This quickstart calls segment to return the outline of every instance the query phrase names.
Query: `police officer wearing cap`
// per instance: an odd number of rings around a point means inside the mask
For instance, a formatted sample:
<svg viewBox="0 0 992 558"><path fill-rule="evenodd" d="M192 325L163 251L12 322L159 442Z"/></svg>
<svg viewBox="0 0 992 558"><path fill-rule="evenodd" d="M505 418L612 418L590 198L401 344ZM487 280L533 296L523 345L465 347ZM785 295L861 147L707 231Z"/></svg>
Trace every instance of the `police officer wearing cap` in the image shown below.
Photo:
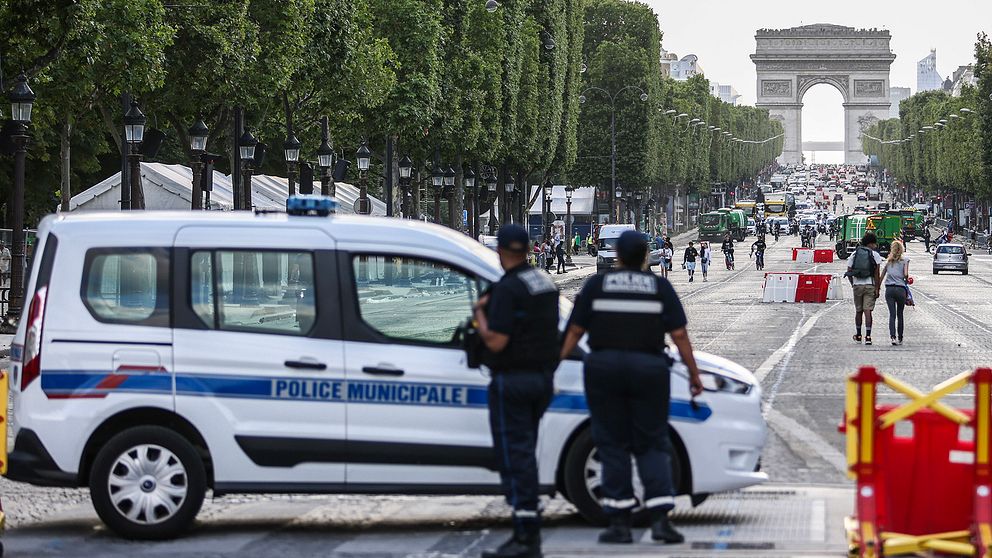
<svg viewBox="0 0 992 558"><path fill-rule="evenodd" d="M540 558L541 552L538 467L535 456L539 423L553 396L553 373L558 364L558 313L559 294L556 286L547 274L527 264L529 240L527 232L521 226L511 224L501 228L497 237L497 252L505 274L476 305L474 315L480 339L485 346L483 361L491 371L492 377L488 392L490 425L504 493L508 503L513 509L514 535L497 549L483 552L483 558Z"/></svg>
<svg viewBox="0 0 992 558"><path fill-rule="evenodd" d="M617 241L618 268L588 279L577 297L561 352L562 358L573 351L581 338L587 334L590 352L585 358L584 379L585 391L591 416L592 436L602 463L602 507L610 519L610 527L598 536L602 543L631 543L631 511L637 504L632 486L631 454L635 458L644 489L644 506L651 514L652 540L678 544L685 539L669 524L668 513L674 506L674 489L671 472L671 452L668 431L671 362L665 353L665 333L669 334L689 372L691 393L695 396L703 391L686 328L687 320L679 299L669 281L643 270L648 247L643 234L626 230Z"/></svg>

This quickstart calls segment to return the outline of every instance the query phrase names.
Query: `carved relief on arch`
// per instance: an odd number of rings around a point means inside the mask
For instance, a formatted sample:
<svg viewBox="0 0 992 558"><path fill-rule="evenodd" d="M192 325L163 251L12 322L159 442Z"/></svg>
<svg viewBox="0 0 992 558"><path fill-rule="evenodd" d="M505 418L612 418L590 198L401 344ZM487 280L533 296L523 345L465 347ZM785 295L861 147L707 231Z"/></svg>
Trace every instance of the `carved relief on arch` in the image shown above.
<svg viewBox="0 0 992 558"><path fill-rule="evenodd" d="M844 98L844 102L848 102L850 98L849 83L849 76L845 75L838 75L834 76L797 76L798 86L797 91L799 100L803 97L808 90L814 86L822 83L826 83L831 85L838 89Z"/></svg>

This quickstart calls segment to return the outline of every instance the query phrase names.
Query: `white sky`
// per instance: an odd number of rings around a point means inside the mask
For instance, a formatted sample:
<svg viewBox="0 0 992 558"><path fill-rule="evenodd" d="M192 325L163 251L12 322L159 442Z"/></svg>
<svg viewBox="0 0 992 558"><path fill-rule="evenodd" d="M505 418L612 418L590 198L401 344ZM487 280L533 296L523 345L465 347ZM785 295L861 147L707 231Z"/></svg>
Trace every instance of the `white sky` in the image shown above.
<svg viewBox="0 0 992 558"><path fill-rule="evenodd" d="M981 29L992 34L992 0L753 0L749 2L724 0L644 0L659 15L663 36L663 48L681 57L690 54L697 54L708 80L734 86L743 97L738 102L754 105L756 92L755 69L749 57L755 50L754 32L761 28L786 28L817 23L827 23L862 28L888 29L892 33L891 49L897 56L891 67L890 86L909 87L916 93L916 63L930 53L931 48L937 48L937 69L945 78L959 66L973 62L975 37ZM843 141L841 95L828 85L819 85L810 90L804 98L803 140Z"/></svg>

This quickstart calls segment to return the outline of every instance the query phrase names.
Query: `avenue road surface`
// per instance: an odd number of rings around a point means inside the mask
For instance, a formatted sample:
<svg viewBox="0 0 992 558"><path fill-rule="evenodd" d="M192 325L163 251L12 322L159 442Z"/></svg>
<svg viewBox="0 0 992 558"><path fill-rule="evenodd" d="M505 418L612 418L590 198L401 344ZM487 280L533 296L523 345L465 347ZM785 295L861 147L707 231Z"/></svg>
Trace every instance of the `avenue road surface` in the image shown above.
<svg viewBox="0 0 992 558"><path fill-rule="evenodd" d="M875 307L874 346L855 345L850 285L844 284L845 299L824 304L761 303L763 275L747 257L752 237L737 247L737 270L725 271L718 248L708 282L689 282L677 263L671 279L686 308L694 347L728 358L756 372L763 387L770 435L761 464L772 480L767 484L737 493L718 495L694 510L684 501L674 518L687 537L687 544L663 548L651 543L643 529L641 542L625 546L596 545L597 529L586 525L562 499L548 501L544 554L552 556L838 556L847 550L841 521L853 506L853 487L844 474L843 437L836 431L842 415L845 376L861 365L872 364L924 390L961 371L992 363L992 305L988 295L992 280L992 257L982 251L972 256L970 276L948 273L934 276L921 242L908 243L917 306L906 309L905 345L890 346L884 300ZM0 494L11 525L3 540L11 556L255 556L450 557L473 556L507 536L509 513L498 497L229 496L207 501L194 531L187 538L163 543L126 542L109 535L97 519L84 490L41 489L0 480ZM777 244L770 236L765 271L816 271L842 275L844 263L801 265L791 261L791 248L799 244L798 237L782 237ZM564 293L573 297L594 267L588 257L575 259L587 267L556 277ZM969 392L948 399L954 406L971 406ZM677 262L690 235L675 238ZM831 248L833 242L821 235L818 247Z"/></svg>

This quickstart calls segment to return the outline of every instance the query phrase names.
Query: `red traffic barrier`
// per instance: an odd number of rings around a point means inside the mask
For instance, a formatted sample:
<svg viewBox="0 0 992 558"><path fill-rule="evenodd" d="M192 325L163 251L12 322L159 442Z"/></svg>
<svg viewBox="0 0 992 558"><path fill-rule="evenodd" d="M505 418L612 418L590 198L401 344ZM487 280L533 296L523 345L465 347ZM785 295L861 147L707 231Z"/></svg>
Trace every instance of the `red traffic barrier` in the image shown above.
<svg viewBox="0 0 992 558"><path fill-rule="evenodd" d="M798 285L796 291L796 302L822 303L826 302L832 278L832 274L800 274Z"/></svg>
<svg viewBox="0 0 992 558"><path fill-rule="evenodd" d="M855 494L856 515L845 520L850 556L871 557L937 553L988 558L992 552L992 433L992 369L982 368L957 375L936 386L932 393L924 393L872 367L863 367L847 379L844 420L840 430L846 434L848 474L858 482ZM969 385L975 385L974 410L957 409L941 402L942 398ZM903 405L880 405L877 401L877 385L882 383L911 400Z"/></svg>
<svg viewBox="0 0 992 558"><path fill-rule="evenodd" d="M813 263L833 263L834 251L830 249L814 249Z"/></svg>

